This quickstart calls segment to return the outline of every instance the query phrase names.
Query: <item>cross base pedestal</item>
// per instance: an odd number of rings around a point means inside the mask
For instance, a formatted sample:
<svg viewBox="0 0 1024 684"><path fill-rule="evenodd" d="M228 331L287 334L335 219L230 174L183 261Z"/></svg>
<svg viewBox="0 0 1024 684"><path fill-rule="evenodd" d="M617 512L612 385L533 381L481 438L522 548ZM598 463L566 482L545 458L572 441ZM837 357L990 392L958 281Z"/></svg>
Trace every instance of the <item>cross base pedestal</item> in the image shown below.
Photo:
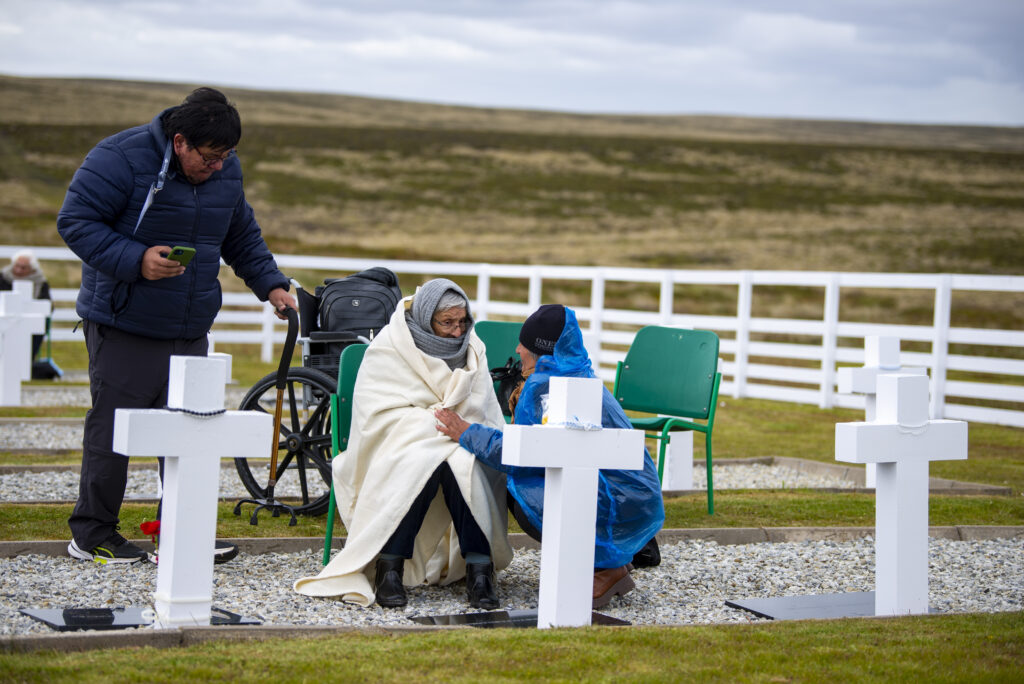
<svg viewBox="0 0 1024 684"><path fill-rule="evenodd" d="M851 592L834 594L791 596L730 600L724 601L727 606L748 611L759 617L775 620L828 619L856 617L872 617L876 615L875 606L875 592ZM940 612L934 609L929 610L933 613Z"/></svg>
<svg viewBox="0 0 1024 684"><path fill-rule="evenodd" d="M515 628L538 628L538 610L512 610L510 611L493 611L477 613L446 615L423 616L411 617L410 620L419 624L452 626L453 625L463 625L482 628L510 627ZM590 624L594 625L617 626L630 626L630 622L592 611Z"/></svg>
<svg viewBox="0 0 1024 684"><path fill-rule="evenodd" d="M151 626L155 620L155 612L148 608L129 607L125 608L85 608L39 609L26 608L20 609L21 613L45 624L58 631L101 630L112 630ZM262 625L261 621L214 607L211 610L210 625Z"/></svg>

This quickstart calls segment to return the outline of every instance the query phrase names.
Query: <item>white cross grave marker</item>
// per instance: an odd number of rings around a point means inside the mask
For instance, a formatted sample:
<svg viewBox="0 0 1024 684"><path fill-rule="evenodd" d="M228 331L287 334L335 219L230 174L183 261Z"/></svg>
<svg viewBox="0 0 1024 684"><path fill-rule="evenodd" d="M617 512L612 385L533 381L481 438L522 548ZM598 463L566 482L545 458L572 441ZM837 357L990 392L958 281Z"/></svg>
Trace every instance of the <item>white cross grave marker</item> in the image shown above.
<svg viewBox="0 0 1024 684"><path fill-rule="evenodd" d="M225 411L217 415L194 415L224 410L226 368L223 360L191 356L172 356L170 362L167 409L116 409L112 450L126 456L164 456L164 484L158 569L154 603L157 626L168 628L183 625L210 625L220 459L244 457L265 453L273 432L273 419L271 414L253 411Z"/></svg>
<svg viewBox="0 0 1024 684"><path fill-rule="evenodd" d="M33 298L33 283L25 280L14 280L11 291L0 293L0 406L16 406L21 404L21 382L31 379L32 357L31 359L32 335L44 333L46 319L52 311L51 300Z"/></svg>
<svg viewBox="0 0 1024 684"><path fill-rule="evenodd" d="M690 430L672 432L670 439L665 448L665 463L662 487L662 491L671 491L690 490L694 489L693 478L693 440L694 432Z"/></svg>
<svg viewBox="0 0 1024 684"><path fill-rule="evenodd" d="M538 628L591 625L598 476L599 469L643 469L644 433L639 430L601 428L603 385L599 378L551 378L549 387L548 422L544 425L505 425L501 460L509 465L546 468L538 612Z"/></svg>
<svg viewBox="0 0 1024 684"><path fill-rule="evenodd" d="M900 341L899 337L883 336L866 336L865 341L865 365L859 368L851 367L839 368L837 377L838 394L863 394L865 398L865 422L874 422L876 415L876 391L878 375L886 373L902 373L920 375L927 375L927 369L923 367L900 367ZM874 489L876 482L876 468L874 463L868 463L865 467L865 487Z"/></svg>
<svg viewBox="0 0 1024 684"><path fill-rule="evenodd" d="M882 374L877 377L877 414L874 422L837 423L835 438L836 461L877 465L876 498L876 573L875 615L923 614L928 612L928 524L929 460L961 460L967 458L967 422L951 420L929 420L928 376L901 374Z"/></svg>

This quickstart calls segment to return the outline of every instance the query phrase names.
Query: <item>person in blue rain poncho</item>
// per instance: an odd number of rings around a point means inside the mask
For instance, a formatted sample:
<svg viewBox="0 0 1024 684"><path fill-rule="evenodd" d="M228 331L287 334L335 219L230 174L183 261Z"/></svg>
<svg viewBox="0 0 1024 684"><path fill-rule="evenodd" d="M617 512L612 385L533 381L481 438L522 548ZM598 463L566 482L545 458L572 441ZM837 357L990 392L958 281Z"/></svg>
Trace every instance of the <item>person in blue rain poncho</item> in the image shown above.
<svg viewBox="0 0 1024 684"><path fill-rule="evenodd" d="M616 595L625 594L635 586L630 574L631 561L636 565L656 565L660 560L655 535L664 524L664 509L655 465L645 448L644 470L600 470L595 547L594 608L604 606ZM596 377L583 342L582 334L574 312L563 305L544 305L524 322L516 350L522 359L524 381L511 396L510 403L514 423L524 425L541 424L544 412L543 404L551 377ZM544 468L508 466L501 462L503 436L501 430L479 424L469 424L451 410L441 409L434 413L438 420L438 430L447 435L485 464L506 474L510 510L524 532L539 541L543 525ZM610 428L631 428L630 423L622 408L608 390L604 389L601 425Z"/></svg>

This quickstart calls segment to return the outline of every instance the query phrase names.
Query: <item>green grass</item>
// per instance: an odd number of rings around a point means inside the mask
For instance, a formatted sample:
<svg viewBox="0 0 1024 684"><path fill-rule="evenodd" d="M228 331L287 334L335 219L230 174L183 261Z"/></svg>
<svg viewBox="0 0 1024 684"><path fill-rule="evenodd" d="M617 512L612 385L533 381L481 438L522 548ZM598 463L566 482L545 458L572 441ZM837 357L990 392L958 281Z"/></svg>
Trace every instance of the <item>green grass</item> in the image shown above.
<svg viewBox="0 0 1024 684"><path fill-rule="evenodd" d="M16 407L4 407L0 414L6 418L80 418L84 419L88 409L84 407L37 406L18 406Z"/></svg>
<svg viewBox="0 0 1024 684"><path fill-rule="evenodd" d="M42 453L30 451L6 452L0 450L0 465L7 466L46 465L55 465L60 466L81 464L81 450L70 450Z"/></svg>
<svg viewBox="0 0 1024 684"><path fill-rule="evenodd" d="M0 505L0 539L5 540L58 540L68 538L67 520L74 506L69 504L17 504L5 503ZM296 527L288 527L288 517L272 518L269 513L261 512L258 525L253 526L248 523L254 506L244 506L241 516L233 515L234 503L218 503L218 535L223 538L292 536L299 537L323 537L326 529L326 516L313 517L299 516ZM127 503L122 506L120 514L120 530L129 539L142 539L146 537L139 530L139 523L155 519L156 504ZM336 526L336 534L345 534L339 520Z"/></svg>
<svg viewBox="0 0 1024 684"><path fill-rule="evenodd" d="M838 422L863 421L863 411L844 409L821 409L815 406L765 400L720 397L714 432L713 453L714 459L775 456L786 456L836 464L834 455L835 426ZM970 423L968 430L968 459L964 461L935 461L930 463L930 476L963 481L1010 487L1016 497L1024 492L1024 429L980 423ZM695 457L704 458L703 439L694 438Z"/></svg>
<svg viewBox="0 0 1024 684"><path fill-rule="evenodd" d="M751 682L832 681L911 682L1019 681L1024 661L1024 613L955 615L859 620L807 621L725 626L602 628L538 630L467 630L404 634L344 633L326 638L206 643L171 649L109 649L79 653L44 652L0 655L0 679L6 681L107 682L115 672L117 682L201 682L237 680L278 682L341 681L573 682L580 681L695 681Z"/></svg>
<svg viewBox="0 0 1024 684"><path fill-rule="evenodd" d="M245 388L251 387L260 379L270 373L276 371L281 353L281 344L275 345L272 355L273 361L269 363L261 362L258 345L226 344L215 345L215 351L232 354L232 374L238 386ZM52 356L64 371L79 370L84 371L88 366L88 356L83 342L56 342L52 344ZM54 382L37 380L30 383L39 386L52 386ZM1 407L0 416L11 416L12 407ZM297 350L292 360L297 366L301 361ZM79 415L72 409L67 409L67 416ZM80 384L87 386L87 379Z"/></svg>
<svg viewBox="0 0 1024 684"><path fill-rule="evenodd" d="M849 492L821 493L811 490L720 490L715 492L715 514L707 515L705 494L698 494L666 500L666 529L712 527L875 526L875 495ZM1020 497L956 496L931 495L929 499L929 524L942 526L963 525L1024 525L1024 500Z"/></svg>

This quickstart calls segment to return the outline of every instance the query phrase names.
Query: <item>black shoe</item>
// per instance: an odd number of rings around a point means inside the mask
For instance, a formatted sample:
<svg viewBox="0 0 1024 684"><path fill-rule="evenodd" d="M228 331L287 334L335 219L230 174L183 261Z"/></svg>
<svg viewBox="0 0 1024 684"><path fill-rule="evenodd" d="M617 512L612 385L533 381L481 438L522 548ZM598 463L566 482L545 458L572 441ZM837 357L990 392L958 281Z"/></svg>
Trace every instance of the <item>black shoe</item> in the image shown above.
<svg viewBox="0 0 1024 684"><path fill-rule="evenodd" d="M235 545L225 541L215 540L214 557L215 564L220 564L228 562L237 556L239 552L239 548ZM159 547L156 547L153 552L147 554L148 560L156 565L159 561Z"/></svg>
<svg viewBox="0 0 1024 684"><path fill-rule="evenodd" d="M481 608L492 611L500 606L494 587L494 567L492 562L467 564L467 593L470 606L474 608Z"/></svg>
<svg viewBox="0 0 1024 684"><path fill-rule="evenodd" d="M239 552L238 546L225 541L215 540L214 557L214 562L217 564L225 563L231 560L237 556Z"/></svg>
<svg viewBox="0 0 1024 684"><path fill-rule="evenodd" d="M632 565L636 568L652 567L660 565L661 561L661 556L660 551L656 537L652 537L650 541L635 554L632 560Z"/></svg>
<svg viewBox="0 0 1024 684"><path fill-rule="evenodd" d="M408 602L403 583L404 559L387 559L378 558L376 565L376 573L374 587L377 603L381 606L387 608L404 607Z"/></svg>
<svg viewBox="0 0 1024 684"><path fill-rule="evenodd" d="M83 560L91 560L99 564L133 563L144 559L148 556L142 549L129 542L116 531L105 540L92 549L87 551L80 548L73 538L68 547L69 556Z"/></svg>

